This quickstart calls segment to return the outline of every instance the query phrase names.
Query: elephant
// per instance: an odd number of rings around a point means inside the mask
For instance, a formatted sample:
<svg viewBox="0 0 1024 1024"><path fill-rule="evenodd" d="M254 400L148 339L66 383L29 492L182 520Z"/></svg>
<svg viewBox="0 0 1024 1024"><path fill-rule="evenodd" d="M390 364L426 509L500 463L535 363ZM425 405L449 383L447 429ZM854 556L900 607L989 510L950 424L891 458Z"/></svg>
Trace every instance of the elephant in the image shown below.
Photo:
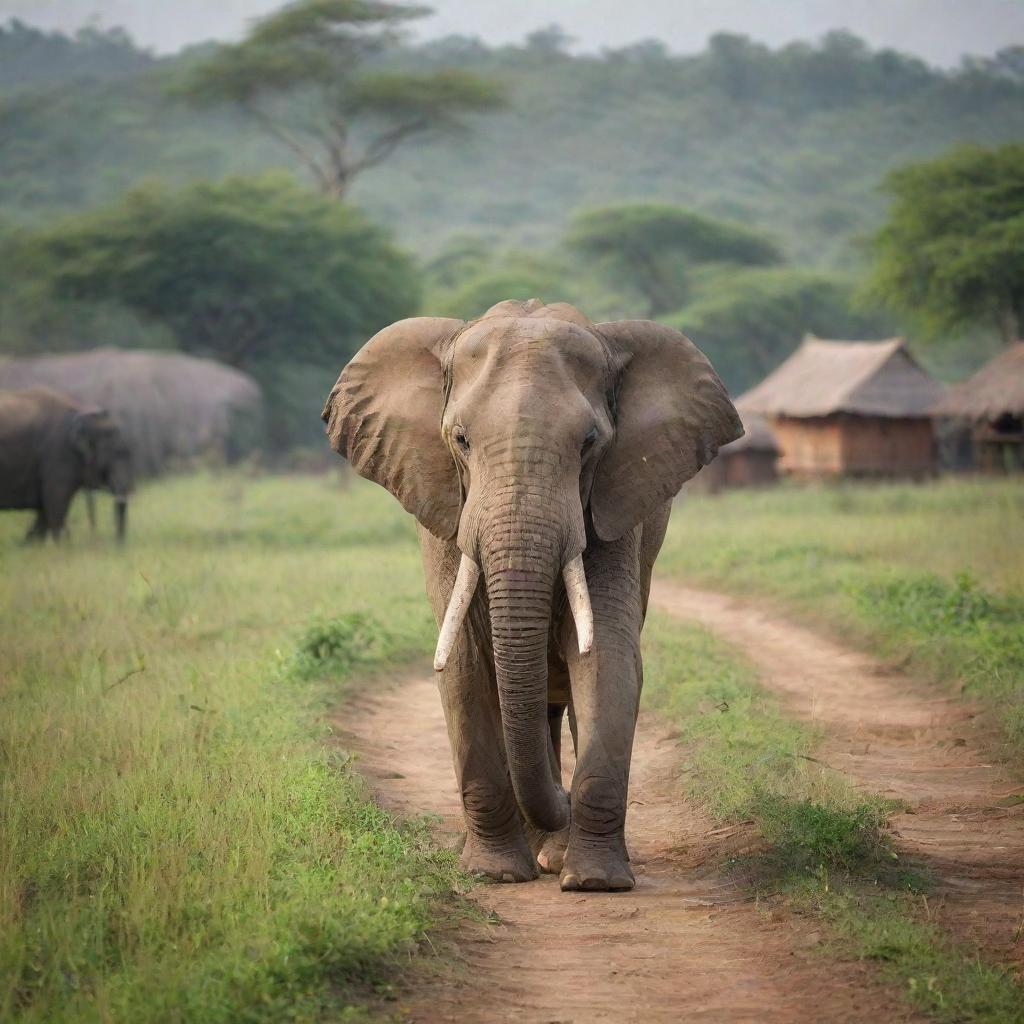
<svg viewBox="0 0 1024 1024"><path fill-rule="evenodd" d="M42 541L49 535L58 540L63 533L68 508L79 488L111 490L115 499L115 526L117 541L124 542L128 499L133 486L131 453L114 418L103 409L83 406L56 392L43 388L0 392L0 509L34 509L37 513L25 541Z"/></svg>
<svg viewBox="0 0 1024 1024"><path fill-rule="evenodd" d="M330 444L359 474L385 487L415 517L430 603L440 631L434 660L466 826L461 867L496 881L525 882L543 872L560 874L561 890L629 890L636 884L624 840L630 762L642 680L640 644L653 565L664 538L673 499L683 484L744 430L726 390L707 358L683 334L651 321L627 320L595 324L571 305L534 300L500 302L474 321L419 316L393 324L372 337L343 369L322 411ZM561 731L566 709L577 759L568 796L561 785Z"/></svg>

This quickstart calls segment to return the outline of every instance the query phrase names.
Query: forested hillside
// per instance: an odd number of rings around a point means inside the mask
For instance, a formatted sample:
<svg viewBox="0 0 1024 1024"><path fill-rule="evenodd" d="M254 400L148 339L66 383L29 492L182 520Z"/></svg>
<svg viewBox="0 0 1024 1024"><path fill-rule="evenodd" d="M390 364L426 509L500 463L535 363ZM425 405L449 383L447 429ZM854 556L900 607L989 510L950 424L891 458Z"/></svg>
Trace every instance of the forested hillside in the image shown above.
<svg viewBox="0 0 1024 1024"><path fill-rule="evenodd" d="M858 261L853 240L877 223L883 208L877 186L886 169L966 141L991 144L1024 136L1024 76L1011 54L948 73L892 51L873 52L849 33L834 33L817 44L796 44L774 51L739 36L719 35L700 56L675 57L655 41L594 56L570 56L555 30L536 33L521 46L493 48L457 37L403 50L388 58L410 68L460 66L497 79L508 88L507 110L483 117L468 136L412 144L357 182L352 198L423 256L438 252L448 237L468 233L498 239L504 247L556 242L572 210L622 199L663 199L760 226L777 238L789 259L816 267L851 267ZM133 49L121 34L85 33L70 41L13 25L0 35L0 214L0 220L24 223L109 199L143 178L182 181L294 164L287 154L230 111L197 113L167 92L196 51L159 61Z"/></svg>
<svg viewBox="0 0 1024 1024"><path fill-rule="evenodd" d="M447 120L448 131L417 135L354 178L338 217L349 242L331 241L334 207L303 165L255 119L219 97L201 109L186 99L188 84L219 50L211 43L163 59L141 50L121 31L84 30L73 37L42 33L15 22L0 30L0 258L12 271L0 277L0 352L24 353L114 346L183 348L239 365L262 381L273 410L270 435L275 448L321 443L317 411L338 366L379 326L414 311L469 318L504 298L536 296L575 303L596 319L649 315L684 330L708 353L735 395L752 386L791 352L807 330L825 337L909 336L932 371L954 380L977 368L1001 343L984 316L927 337L920 324L864 303L860 287L870 262L864 244L886 212L881 184L888 170L967 142L988 145L1024 138L1024 48L944 72L895 51L875 52L846 32L772 51L741 36L717 35L699 56L674 56L656 41L591 56L571 55L558 28L534 32L519 46L489 47L465 37L367 50L364 64L378 82L474 81L497 97L500 108ZM273 94L272 113L287 134L328 119L302 88ZM362 310L380 257L400 284L366 316L338 316L338 307ZM337 111L359 150L372 149L376 115L353 121L343 104ZM237 355L250 347L242 332L274 348L253 362ZM305 318L279 313L302 292ZM293 207L305 210L302 228L288 221ZM217 324L214 334L191 328L192 323ZM288 175L307 186L302 199Z"/></svg>

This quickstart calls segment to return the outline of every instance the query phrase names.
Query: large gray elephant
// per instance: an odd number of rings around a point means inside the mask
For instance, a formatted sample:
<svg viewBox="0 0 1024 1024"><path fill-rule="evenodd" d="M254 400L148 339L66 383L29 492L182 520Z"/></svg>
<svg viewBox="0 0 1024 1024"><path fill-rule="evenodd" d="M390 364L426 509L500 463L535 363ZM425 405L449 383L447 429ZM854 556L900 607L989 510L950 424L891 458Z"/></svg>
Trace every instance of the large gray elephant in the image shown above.
<svg viewBox="0 0 1024 1024"><path fill-rule="evenodd" d="M323 412L331 444L359 473L386 487L417 520L428 593L441 631L435 661L467 828L462 867L500 881L526 881L542 870L561 873L561 889L623 890L634 886L624 838L630 759L642 679L640 642L653 564L663 541L673 495L725 444L743 433L727 392L705 356L683 335L650 321L591 322L571 305L501 302L475 322L419 317L394 324L373 337L342 371ZM561 787L559 736L567 705L577 758L569 799Z"/></svg>
<svg viewBox="0 0 1024 1024"><path fill-rule="evenodd" d="M81 406L65 396L41 387L22 391L0 391L0 509L34 509L37 513L26 540L43 540L49 534L56 539L62 534L70 502L80 488L110 490L115 497L115 525L118 541L124 540L128 497L132 488L131 455L116 422L105 410Z"/></svg>

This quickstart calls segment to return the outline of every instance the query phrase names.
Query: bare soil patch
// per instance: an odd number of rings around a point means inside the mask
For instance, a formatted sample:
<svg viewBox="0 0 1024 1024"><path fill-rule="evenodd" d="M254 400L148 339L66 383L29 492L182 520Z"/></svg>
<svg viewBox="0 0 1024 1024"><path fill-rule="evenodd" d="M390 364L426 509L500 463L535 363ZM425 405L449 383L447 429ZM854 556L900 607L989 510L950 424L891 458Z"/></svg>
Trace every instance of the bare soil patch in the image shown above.
<svg viewBox="0 0 1024 1024"><path fill-rule="evenodd" d="M629 894L560 893L556 875L520 885L480 885L471 897L494 923L461 925L449 939L458 960L454 970L441 965L429 978L409 985L399 998L402 1015L415 1022L631 1022L847 1022L916 1021L863 963L840 962L823 955L818 927L775 908L754 905L735 884L710 867L752 840L743 829L718 828L683 800L678 768L683 754L666 729L651 717L641 717L634 756L627 835L638 886ZM350 702L333 717L333 724L383 804L403 815L439 814L438 841L457 843L462 823L439 696L432 676L412 676L394 688Z"/></svg>
<svg viewBox="0 0 1024 1024"><path fill-rule="evenodd" d="M992 756L993 740L978 723L978 708L955 696L935 698L934 692L895 668L836 643L749 602L711 592L656 581L650 597L655 606L674 615L699 622L742 651L758 671L761 684L780 695L791 714L821 724L825 738L818 752L820 759L849 778L855 786L904 802L907 809L891 820L899 850L923 860L939 880L940 899L931 899L926 909L963 938L977 942L991 956L1024 972L1024 803L1013 801L1024 793L1022 781Z"/></svg>

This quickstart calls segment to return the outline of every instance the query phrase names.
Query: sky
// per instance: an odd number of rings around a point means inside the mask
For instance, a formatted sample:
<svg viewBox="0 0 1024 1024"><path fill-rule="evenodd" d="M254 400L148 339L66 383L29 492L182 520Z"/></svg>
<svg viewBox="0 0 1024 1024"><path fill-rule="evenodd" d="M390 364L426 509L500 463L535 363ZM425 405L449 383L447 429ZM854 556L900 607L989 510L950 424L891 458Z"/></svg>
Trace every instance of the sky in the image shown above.
<svg viewBox="0 0 1024 1024"><path fill-rule="evenodd" d="M648 37L662 40L676 53L701 51L709 35L719 31L739 32L775 46L797 39L815 39L832 28L848 28L876 47L888 46L915 54L943 67L956 65L963 54L987 55L1007 46L1024 44L1024 0L631 0L426 0L436 13L419 23L414 34L422 39L455 33L478 36L490 44L517 41L533 30L557 21L576 41L574 49L591 51L625 45ZM124 26L138 42L159 52L171 52L187 44L210 39L239 38L248 20L282 5L283 0L0 0L0 23L14 17L42 28L72 30L91 21L105 27Z"/></svg>

